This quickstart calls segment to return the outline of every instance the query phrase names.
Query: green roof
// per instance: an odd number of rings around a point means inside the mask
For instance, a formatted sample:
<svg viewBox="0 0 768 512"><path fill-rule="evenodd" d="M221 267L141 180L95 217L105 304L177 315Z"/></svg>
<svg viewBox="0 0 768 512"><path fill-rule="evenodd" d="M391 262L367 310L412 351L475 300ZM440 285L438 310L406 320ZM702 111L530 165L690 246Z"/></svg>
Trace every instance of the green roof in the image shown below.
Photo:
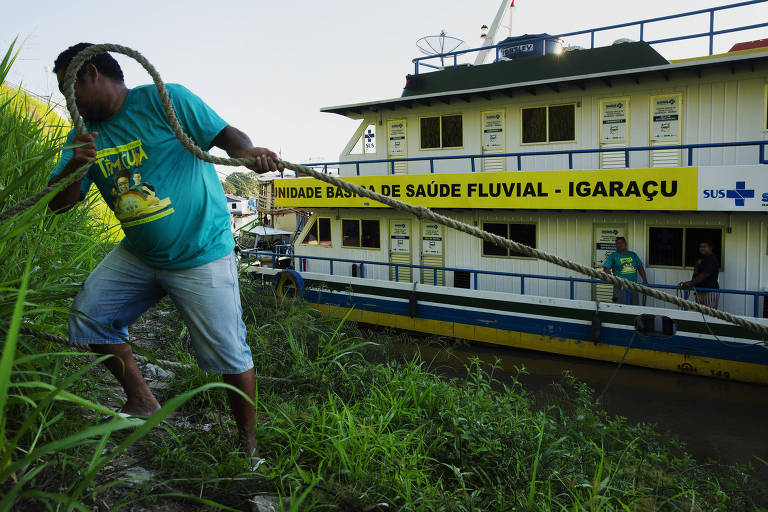
<svg viewBox="0 0 768 512"><path fill-rule="evenodd" d="M455 98L469 102L474 96L489 99L494 95L514 96L516 89L535 95L542 86L558 92L575 86L584 91L593 82L610 85L617 80L630 80L637 84L645 77L661 76L668 81L675 79L675 75L688 76L692 73L701 78L704 69L728 68L733 74L738 70L755 72L764 68L755 65L768 63L768 51L742 51L669 62L645 43L635 43L625 43L588 50L574 50L559 56L539 57L474 66L463 66L407 77L412 81L401 97L321 108L321 112L334 113L357 119L363 118L366 112L380 112L385 109L412 108L416 105L430 106L436 101L450 104Z"/></svg>
<svg viewBox="0 0 768 512"><path fill-rule="evenodd" d="M438 71L409 76L409 83L403 91L402 97L484 88L503 85L552 79L663 65L670 63L645 42L632 42L591 49L567 51L560 55L552 55L497 62L478 66L465 66L451 67Z"/></svg>

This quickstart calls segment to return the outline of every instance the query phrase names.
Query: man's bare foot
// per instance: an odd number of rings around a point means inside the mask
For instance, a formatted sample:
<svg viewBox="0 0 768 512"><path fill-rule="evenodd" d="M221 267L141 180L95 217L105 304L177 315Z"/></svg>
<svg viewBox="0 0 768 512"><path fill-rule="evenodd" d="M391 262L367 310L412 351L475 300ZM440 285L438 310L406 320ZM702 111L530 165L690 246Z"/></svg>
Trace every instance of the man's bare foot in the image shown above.
<svg viewBox="0 0 768 512"><path fill-rule="evenodd" d="M249 434L246 438L242 440L246 453L253 457L260 457L260 452L259 452L255 438L253 434Z"/></svg>
<svg viewBox="0 0 768 512"><path fill-rule="evenodd" d="M104 364L115 377L124 389L127 399L121 412L138 416L150 416L160 409L160 405L145 381L134 359L131 347L126 343L117 344L100 344L90 345L93 352L114 356L105 360Z"/></svg>
<svg viewBox="0 0 768 512"><path fill-rule="evenodd" d="M252 470L256 470L264 461L259 452L255 438L253 434L249 434L251 435L241 436L241 442L245 450L245 453L248 454Z"/></svg>
<svg viewBox="0 0 768 512"><path fill-rule="evenodd" d="M129 400L125 403L120 412L136 416L143 416L147 417L152 415L160 409L160 405L153 395L141 401L135 400Z"/></svg>

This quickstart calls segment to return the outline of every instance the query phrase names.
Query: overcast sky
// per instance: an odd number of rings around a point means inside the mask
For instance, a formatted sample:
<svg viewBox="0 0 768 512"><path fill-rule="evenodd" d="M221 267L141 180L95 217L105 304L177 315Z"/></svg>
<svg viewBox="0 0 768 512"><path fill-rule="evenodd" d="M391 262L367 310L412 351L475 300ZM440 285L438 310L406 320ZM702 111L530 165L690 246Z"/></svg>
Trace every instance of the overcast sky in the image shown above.
<svg viewBox="0 0 768 512"><path fill-rule="evenodd" d="M116 43L140 50L156 67L165 81L184 84L214 108L226 121L248 133L256 144L280 151L284 159L296 162L336 160L358 122L319 112L320 107L398 97L413 66L410 60L419 55L415 43L420 37L445 31L474 47L480 46L479 29L482 24L490 25L500 3L496 0L449 2L433 0L392 0L373 2L345 0L307 1L239 1L155 0L67 2L39 0L32 5L24 2L6 2L0 22L0 45L4 52L17 34L24 46L8 80L63 103L50 68L59 51L77 42ZM733 3L721 0L613 0L516 0L512 28L514 33L561 33ZM716 15L716 29L768 21L768 2ZM646 39L708 30L708 17L701 16L686 23L660 23L646 29ZM706 40L663 45L656 47L667 59L707 54ZM767 28L716 39L715 51L725 51L735 42L768 37ZM120 55L128 87L149 82L148 75L136 64ZM608 33L597 41L606 44L620 37L638 38L637 29Z"/></svg>

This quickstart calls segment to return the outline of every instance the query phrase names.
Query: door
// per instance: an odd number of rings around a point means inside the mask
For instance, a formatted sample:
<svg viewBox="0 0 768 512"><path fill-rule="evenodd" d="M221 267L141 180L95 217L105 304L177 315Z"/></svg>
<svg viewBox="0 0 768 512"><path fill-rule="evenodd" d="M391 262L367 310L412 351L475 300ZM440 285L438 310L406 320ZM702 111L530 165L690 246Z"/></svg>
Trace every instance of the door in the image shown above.
<svg viewBox="0 0 768 512"><path fill-rule="evenodd" d="M627 224L593 224L593 243L592 260L593 268L602 269L602 265L610 254L615 252L615 239L619 236L626 236ZM613 292L613 285L609 284L594 284L592 290L593 300L598 300L602 302L612 302Z"/></svg>
<svg viewBox="0 0 768 512"><path fill-rule="evenodd" d="M503 154L505 151L505 118L503 110L496 110L482 112L482 138L483 144L482 149L483 155ZM506 170L506 157L489 157L482 158L481 170L487 172L502 172Z"/></svg>
<svg viewBox="0 0 768 512"><path fill-rule="evenodd" d="M399 120L391 120L387 121L388 139L388 159L407 158L407 123L405 119ZM394 162L394 174L408 174L408 162L404 161ZM392 172L392 166L387 171L390 175Z"/></svg>
<svg viewBox="0 0 768 512"><path fill-rule="evenodd" d="M682 145L682 93L660 95L651 96L650 146ZM682 163L682 149L659 149L651 151L650 167L679 167Z"/></svg>
<svg viewBox="0 0 768 512"><path fill-rule="evenodd" d="M627 147L629 138L629 97L601 99L599 103L600 119L600 149ZM620 151L599 153L600 169L626 168L625 153Z"/></svg>
<svg viewBox="0 0 768 512"><path fill-rule="evenodd" d="M444 263L443 228L440 224L429 222L424 222L421 226L421 265L443 267ZM421 283L438 286L444 285L444 270L422 269L421 274Z"/></svg>
<svg viewBox="0 0 768 512"><path fill-rule="evenodd" d="M390 232L389 259L390 263L409 265L411 264L411 220L392 219L389 222ZM411 282L412 272L412 267L394 266L390 266L390 280L401 282Z"/></svg>

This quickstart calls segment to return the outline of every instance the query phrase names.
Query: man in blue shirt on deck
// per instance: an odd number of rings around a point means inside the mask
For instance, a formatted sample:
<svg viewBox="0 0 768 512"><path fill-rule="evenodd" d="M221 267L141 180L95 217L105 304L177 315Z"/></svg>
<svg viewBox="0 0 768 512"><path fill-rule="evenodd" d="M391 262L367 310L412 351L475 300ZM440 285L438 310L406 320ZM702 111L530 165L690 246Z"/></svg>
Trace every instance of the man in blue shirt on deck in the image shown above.
<svg viewBox="0 0 768 512"><path fill-rule="evenodd" d="M73 303L69 323L70 341L88 345L96 352L115 356L104 362L123 387L127 396L122 413L147 417L161 408L138 369L127 341L129 327L150 307L167 294L172 298L189 329L192 346L201 369L222 374L224 381L242 390L249 398L254 396L253 359L245 338L234 248L225 196L212 164L200 161L184 148L170 129L155 85L127 89L118 62L106 52L92 57L78 70L75 91L77 104L89 133L78 136L74 129L67 135L67 145L83 144L76 148L63 150L59 163L50 175L52 183L65 178L84 166L91 165L83 180L70 183L48 205L58 213L68 210L95 185L120 222L126 238L94 269ZM255 158L255 164L249 168L258 172L282 170L280 159L270 150L253 146L246 134L230 126L199 98L180 85L170 84L166 86L184 131L205 151L214 146L224 149L231 157ZM230 404L247 452L256 455L254 406L237 393L229 392ZM91 44L81 43L62 52L56 60L54 70L61 84L66 68L77 53Z"/></svg>
<svg viewBox="0 0 768 512"><path fill-rule="evenodd" d="M625 237L617 237L615 243L617 251L610 254L603 264L603 270L606 272L630 281L637 282L637 277L639 272L644 284L648 283L645 271L641 260L636 253L627 250L627 243ZM614 287L613 296L613 302L621 304L627 304L627 290L619 287ZM635 305L640 305L639 292L629 291L630 304Z"/></svg>

